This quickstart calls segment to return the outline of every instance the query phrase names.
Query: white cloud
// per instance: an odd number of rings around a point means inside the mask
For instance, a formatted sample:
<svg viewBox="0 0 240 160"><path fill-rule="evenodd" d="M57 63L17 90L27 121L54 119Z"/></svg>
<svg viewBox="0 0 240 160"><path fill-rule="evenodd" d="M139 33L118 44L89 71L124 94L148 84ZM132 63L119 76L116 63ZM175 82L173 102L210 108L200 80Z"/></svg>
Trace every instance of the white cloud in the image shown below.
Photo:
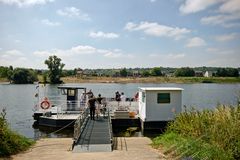
<svg viewBox="0 0 240 160"><path fill-rule="evenodd" d="M151 3L153 3L157 1L158 0L150 0Z"/></svg>
<svg viewBox="0 0 240 160"><path fill-rule="evenodd" d="M225 42L225 41L229 41L239 38L239 34L235 33L232 33L230 34L219 35L214 38L218 41Z"/></svg>
<svg viewBox="0 0 240 160"><path fill-rule="evenodd" d="M185 28L171 27L165 25L161 25L155 22L156 23L144 22L140 22L140 24L136 24L132 22L128 22L125 26L125 29L129 31L143 31L145 34L158 37L175 37L173 38L178 39L182 37L186 34L191 32L191 31Z"/></svg>
<svg viewBox="0 0 240 160"><path fill-rule="evenodd" d="M80 46L72 47L70 51L77 54L92 54L97 52L97 49L91 46L84 46L78 45Z"/></svg>
<svg viewBox="0 0 240 160"><path fill-rule="evenodd" d="M205 17L201 18L201 23L207 25L220 25L227 28L234 27L239 27L240 25L240 23L238 22L233 22L235 21L239 19L240 19L240 14L238 15L220 14L218 15Z"/></svg>
<svg viewBox="0 0 240 160"><path fill-rule="evenodd" d="M240 12L240 1L238 0L228 0L220 6L219 11L223 13L234 13L239 14Z"/></svg>
<svg viewBox="0 0 240 160"><path fill-rule="evenodd" d="M179 54L168 54L167 57L171 59L175 59L184 58L185 56L185 54L181 53Z"/></svg>
<svg viewBox="0 0 240 160"><path fill-rule="evenodd" d="M198 37L194 37L190 39L189 38L187 45L186 43L186 47L190 47L188 48L195 47L199 47L207 45L206 44L206 43L202 38Z"/></svg>
<svg viewBox="0 0 240 160"><path fill-rule="evenodd" d="M34 5L45 4L49 2L53 2L55 0L0 0L1 3L4 3L10 5L17 5L19 7L32 6Z"/></svg>
<svg viewBox="0 0 240 160"><path fill-rule="evenodd" d="M184 4L181 5L179 9L181 13L185 14L194 13L201 11L221 1L222 0L186 0Z"/></svg>
<svg viewBox="0 0 240 160"><path fill-rule="evenodd" d="M59 26L62 24L58 22L54 22L47 19L43 19L42 21L41 19L41 23L48 26Z"/></svg>
<svg viewBox="0 0 240 160"><path fill-rule="evenodd" d="M176 59L180 59L185 57L185 54L183 53L171 53L167 54L150 54L149 57L154 58L159 58L167 60L166 59L168 60L171 59L171 60Z"/></svg>
<svg viewBox="0 0 240 160"><path fill-rule="evenodd" d="M23 56L23 53L21 51L17 50L9 50L5 52L5 55L8 56Z"/></svg>
<svg viewBox="0 0 240 160"><path fill-rule="evenodd" d="M109 58L117 58L121 57L122 58L126 57L131 58L134 56L130 54L124 54L121 50L117 49L98 49L92 46L86 45L77 45L79 46L75 46L69 49L64 50L58 49L54 49L47 51L37 51L33 52L34 55L40 57L46 58L51 55L56 55L60 57L74 57L78 55L98 55Z"/></svg>
<svg viewBox="0 0 240 160"><path fill-rule="evenodd" d="M24 55L21 51L14 49L12 50L8 50L4 52L3 51L0 55L0 64L3 65L7 66L12 65L19 66L17 67L23 66L20 64L26 63L27 58Z"/></svg>
<svg viewBox="0 0 240 160"><path fill-rule="evenodd" d="M21 40L15 39L17 40L14 40L15 43L21 43Z"/></svg>
<svg viewBox="0 0 240 160"><path fill-rule="evenodd" d="M219 55L233 55L237 53L236 50L229 49L219 48L208 48L206 51L212 54Z"/></svg>
<svg viewBox="0 0 240 160"><path fill-rule="evenodd" d="M195 13L206 9L214 5L218 7L218 9L211 13L218 13L215 15L211 15L201 18L201 23L207 25L220 25L227 28L234 27L238 27L240 26L240 22L236 21L240 19L240 0L185 0L185 3L181 5L179 9L181 13L186 14Z"/></svg>
<svg viewBox="0 0 240 160"><path fill-rule="evenodd" d="M97 31L99 32L90 32L89 35L90 37L95 38L111 39L119 38L119 35L115 33L110 33L112 32L108 33L105 33L101 31Z"/></svg>
<svg viewBox="0 0 240 160"><path fill-rule="evenodd" d="M121 53L115 53L110 51L104 54L105 57L114 58L118 58L124 55Z"/></svg>
<svg viewBox="0 0 240 160"><path fill-rule="evenodd" d="M91 20L88 14L84 13L81 11L80 10L80 9L73 7L64 7L66 8L57 10L57 14L61 16L64 16L72 18L76 17L82 20L86 20L87 21Z"/></svg>

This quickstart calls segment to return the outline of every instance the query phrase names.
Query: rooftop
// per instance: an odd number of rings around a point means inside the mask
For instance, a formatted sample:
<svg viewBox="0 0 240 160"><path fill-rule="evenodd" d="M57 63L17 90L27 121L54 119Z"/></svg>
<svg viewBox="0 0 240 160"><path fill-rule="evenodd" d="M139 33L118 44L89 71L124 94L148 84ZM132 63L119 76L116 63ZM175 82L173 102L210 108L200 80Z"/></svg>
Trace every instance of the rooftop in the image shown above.
<svg viewBox="0 0 240 160"><path fill-rule="evenodd" d="M61 85L63 86L58 86L58 89L86 89L86 87L76 86L75 86L67 85L69 86L65 85Z"/></svg>
<svg viewBox="0 0 240 160"><path fill-rule="evenodd" d="M181 91L185 89L182 88L168 87L139 87L139 89L146 91Z"/></svg>

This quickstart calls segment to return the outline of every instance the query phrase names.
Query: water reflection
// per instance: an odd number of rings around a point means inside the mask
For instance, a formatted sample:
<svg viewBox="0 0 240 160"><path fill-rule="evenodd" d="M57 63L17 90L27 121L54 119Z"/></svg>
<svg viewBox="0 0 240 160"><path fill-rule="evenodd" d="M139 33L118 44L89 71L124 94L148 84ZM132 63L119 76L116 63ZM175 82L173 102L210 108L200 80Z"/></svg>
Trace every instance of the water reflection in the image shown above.
<svg viewBox="0 0 240 160"><path fill-rule="evenodd" d="M49 127L40 126L35 124L36 122L32 125L34 131L34 135L33 139L38 140L36 139L45 138L72 138L73 136L73 128L65 128L65 129ZM60 129L62 130L59 130Z"/></svg>

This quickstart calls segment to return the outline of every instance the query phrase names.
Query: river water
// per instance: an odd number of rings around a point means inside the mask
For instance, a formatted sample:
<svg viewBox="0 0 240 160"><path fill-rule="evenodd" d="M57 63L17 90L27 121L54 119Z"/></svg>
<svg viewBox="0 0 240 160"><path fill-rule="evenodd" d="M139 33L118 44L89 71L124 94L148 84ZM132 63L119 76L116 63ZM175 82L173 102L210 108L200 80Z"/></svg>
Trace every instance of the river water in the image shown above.
<svg viewBox="0 0 240 160"><path fill-rule="evenodd" d="M179 87L184 89L183 94L183 105L186 105L188 108L193 107L197 109L211 109L216 108L217 104L236 105L240 96L240 84L168 84L132 83L126 84L104 83L82 83L80 84L68 84L71 85L78 86L82 86L92 90L95 95L101 93L103 97L114 97L116 91L124 92L127 97L133 97L136 92L137 92L139 87ZM33 108L38 99L34 96L39 90L41 95L50 96L60 96L61 94L56 85L48 85L44 86L36 87L36 85L22 85L4 84L0 84L0 109L6 108L7 114L7 120L9 124L12 129L29 138L50 137L67 137L72 136L72 130L66 130L62 132L54 134L50 133L55 130L43 128L33 128L33 123L34 121L32 117L33 112Z"/></svg>

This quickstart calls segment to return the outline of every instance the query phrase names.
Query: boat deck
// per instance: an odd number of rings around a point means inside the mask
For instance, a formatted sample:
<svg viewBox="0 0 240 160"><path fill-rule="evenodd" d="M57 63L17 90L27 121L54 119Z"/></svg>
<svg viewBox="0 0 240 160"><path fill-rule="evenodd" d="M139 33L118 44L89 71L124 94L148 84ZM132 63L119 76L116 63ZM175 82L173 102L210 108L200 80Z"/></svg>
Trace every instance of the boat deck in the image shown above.
<svg viewBox="0 0 240 160"><path fill-rule="evenodd" d="M60 114L58 115L51 115L50 117L46 117L46 116L40 118L50 119L59 120L74 120L78 118L79 116L79 114Z"/></svg>

